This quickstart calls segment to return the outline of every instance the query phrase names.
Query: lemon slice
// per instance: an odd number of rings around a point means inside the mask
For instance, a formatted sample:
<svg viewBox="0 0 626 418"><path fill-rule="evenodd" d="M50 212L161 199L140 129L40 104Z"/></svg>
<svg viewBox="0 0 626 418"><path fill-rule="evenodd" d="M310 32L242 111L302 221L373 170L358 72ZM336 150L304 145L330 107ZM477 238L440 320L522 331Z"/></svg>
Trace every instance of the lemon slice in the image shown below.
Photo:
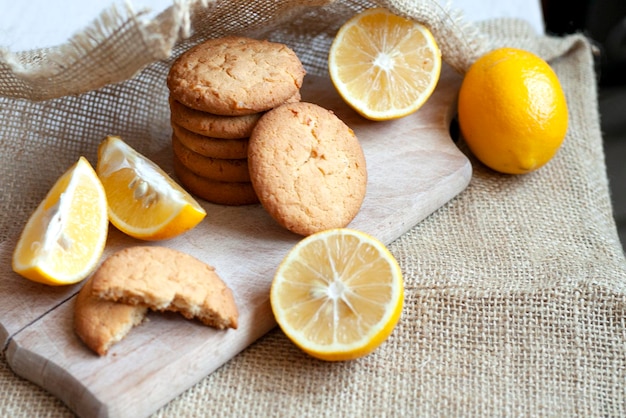
<svg viewBox="0 0 626 418"><path fill-rule="evenodd" d="M405 116L418 110L432 94L440 77L441 67L441 52L431 32L424 26L419 23L393 14L383 8L373 8L358 14L345 23L338 31L330 48L328 61L330 77L338 92L347 103L365 118L373 120L389 120Z"/></svg>
<svg viewBox="0 0 626 418"><path fill-rule="evenodd" d="M360 231L342 228L326 230L309 236L296 244L279 266L272 283L270 297L271 306L277 322L282 330L294 343L311 356L324 360L337 361L354 359L368 354L384 342L394 329L401 315L404 295L402 273L396 260L384 245L375 238Z"/></svg>
<svg viewBox="0 0 626 418"><path fill-rule="evenodd" d="M59 178L28 220L13 252L12 267L15 272L33 281L51 285L64 285L76 283L87 277L96 268L104 249L108 231L107 205L104 189L91 165L83 156Z"/></svg>
<svg viewBox="0 0 626 418"><path fill-rule="evenodd" d="M172 238L193 228L206 216L206 212L195 199L153 162L136 151L117 136L109 136L99 145L97 171L107 195L109 220L121 231L135 238L146 240L160 240Z"/></svg>

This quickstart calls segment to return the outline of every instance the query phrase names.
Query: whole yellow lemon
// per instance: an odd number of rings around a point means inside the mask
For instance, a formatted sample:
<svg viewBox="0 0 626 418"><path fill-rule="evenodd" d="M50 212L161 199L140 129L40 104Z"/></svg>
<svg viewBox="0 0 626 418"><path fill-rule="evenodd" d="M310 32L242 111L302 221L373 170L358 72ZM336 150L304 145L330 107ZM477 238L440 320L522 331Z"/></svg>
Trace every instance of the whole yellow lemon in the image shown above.
<svg viewBox="0 0 626 418"><path fill-rule="evenodd" d="M520 174L534 171L548 162L557 152L565 137L568 124L568 112L566 100L558 78L550 66L542 59L531 52L512 48L500 48L484 54L469 69L462 82L458 102L458 115L461 132L472 153L485 165L501 173Z"/></svg>

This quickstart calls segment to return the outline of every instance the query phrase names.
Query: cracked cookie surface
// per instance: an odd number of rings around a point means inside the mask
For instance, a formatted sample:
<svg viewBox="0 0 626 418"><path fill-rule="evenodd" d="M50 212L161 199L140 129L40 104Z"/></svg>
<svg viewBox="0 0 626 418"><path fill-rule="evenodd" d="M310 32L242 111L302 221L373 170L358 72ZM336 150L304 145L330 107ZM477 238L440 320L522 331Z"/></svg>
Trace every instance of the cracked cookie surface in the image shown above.
<svg viewBox="0 0 626 418"><path fill-rule="evenodd" d="M248 151L248 162L251 181L260 201L269 214L280 224L292 232L302 235L308 235L326 229L346 226L357 214L365 197L367 178L366 162L360 143L352 130L331 111L311 103L300 102L285 104L267 112L258 122L249 140Z"/></svg>
<svg viewBox="0 0 626 418"><path fill-rule="evenodd" d="M178 312L188 319L196 318L206 325L221 329L238 327L238 312L232 292L218 275L213 267L188 254L170 248L157 246L134 246L118 251L105 260L91 279L91 294L101 300L145 307L157 311L171 311Z"/></svg>
<svg viewBox="0 0 626 418"><path fill-rule="evenodd" d="M218 115L234 116L251 114L268 110L287 101L299 92L305 73L302 63L293 51L284 44L241 37L226 37L208 40L188 50L177 59L170 69L167 80L167 84L172 98L190 108Z"/></svg>

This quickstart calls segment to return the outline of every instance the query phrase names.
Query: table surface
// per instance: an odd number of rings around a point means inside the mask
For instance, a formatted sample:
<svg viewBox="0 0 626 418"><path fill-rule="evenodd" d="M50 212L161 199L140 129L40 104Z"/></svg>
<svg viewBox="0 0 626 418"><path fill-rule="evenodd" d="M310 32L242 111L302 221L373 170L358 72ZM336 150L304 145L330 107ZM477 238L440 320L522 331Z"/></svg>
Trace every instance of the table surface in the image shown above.
<svg viewBox="0 0 626 418"><path fill-rule="evenodd" d="M37 48L54 46L65 43L73 34L85 27L98 16L101 11L113 5L121 9L131 6L133 10L148 10L144 18L149 18L173 4L174 0L92 0L88 1L78 0L32 0L26 1L0 0L0 47L16 52ZM544 33L544 28L540 0L451 0L450 4L453 9L461 10L469 21L477 21L500 17L515 17L527 20L538 33ZM439 0L442 5L449 4L445 0Z"/></svg>

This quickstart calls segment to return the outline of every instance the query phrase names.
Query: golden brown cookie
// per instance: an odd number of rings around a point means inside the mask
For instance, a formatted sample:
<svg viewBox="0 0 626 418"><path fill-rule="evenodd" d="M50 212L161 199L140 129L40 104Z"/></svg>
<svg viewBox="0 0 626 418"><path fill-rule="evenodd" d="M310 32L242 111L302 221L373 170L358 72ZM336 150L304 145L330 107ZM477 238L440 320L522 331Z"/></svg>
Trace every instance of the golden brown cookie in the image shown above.
<svg viewBox="0 0 626 418"><path fill-rule="evenodd" d="M170 99L170 108L172 125L176 124L190 131L200 135L218 138L232 139L249 137L256 123L263 113L260 112L238 116L227 116L217 115L197 110L190 108L171 98Z"/></svg>
<svg viewBox="0 0 626 418"><path fill-rule="evenodd" d="M186 167L174 155L174 171L181 184L190 192L196 196L212 203L224 205L235 206L254 204L259 202L255 192L250 182L229 182L217 181L201 177L194 173Z"/></svg>
<svg viewBox="0 0 626 418"><path fill-rule="evenodd" d="M357 214L365 197L367 178L366 163L361 146L353 131L332 112L314 104L302 102L285 104L267 112L259 121L250 138L248 150L248 160L251 180L260 202L271 216L280 224L291 231L303 235L308 235L321 230L338 227L345 227Z"/></svg>
<svg viewBox="0 0 626 418"><path fill-rule="evenodd" d="M206 157L222 159L243 159L247 158L248 138L229 139L208 137L197 134L186 129L172 122L173 135L188 149Z"/></svg>
<svg viewBox="0 0 626 418"><path fill-rule="evenodd" d="M262 112L284 103L299 91L305 74L302 64L294 52L284 44L235 36L208 40L188 50L177 59L170 69L167 79L167 85L170 91L171 97L190 108L219 115L235 116Z"/></svg>
<svg viewBox="0 0 626 418"><path fill-rule="evenodd" d="M133 327L141 323L144 319L148 309L144 306L136 306L117 303L102 300L92 294L92 283L93 279L89 279L83 286L76 297L74 311L74 328L76 333L87 346L101 356L105 355L112 346L123 339Z"/></svg>
<svg viewBox="0 0 626 418"><path fill-rule="evenodd" d="M217 115L193 109L182 104L170 97L171 122L200 135L218 138L234 139L239 138L248 138L257 122L262 115L262 112L238 116L227 116ZM301 98L299 90L295 95L288 99L287 102L298 102Z"/></svg>
<svg viewBox="0 0 626 418"><path fill-rule="evenodd" d="M233 182L250 182L247 158L239 159L223 159L206 157L186 148L174 134L172 137L172 145L174 154L180 161L184 165L190 170L199 176L213 180Z"/></svg>
<svg viewBox="0 0 626 418"><path fill-rule="evenodd" d="M134 246L118 251L106 259L91 278L92 294L100 299L132 305L145 306L156 311L171 311L178 312L188 319L197 319L206 325L220 329L237 328L238 322L238 312L232 292L217 274L214 268L190 255L170 248L157 246Z"/></svg>

